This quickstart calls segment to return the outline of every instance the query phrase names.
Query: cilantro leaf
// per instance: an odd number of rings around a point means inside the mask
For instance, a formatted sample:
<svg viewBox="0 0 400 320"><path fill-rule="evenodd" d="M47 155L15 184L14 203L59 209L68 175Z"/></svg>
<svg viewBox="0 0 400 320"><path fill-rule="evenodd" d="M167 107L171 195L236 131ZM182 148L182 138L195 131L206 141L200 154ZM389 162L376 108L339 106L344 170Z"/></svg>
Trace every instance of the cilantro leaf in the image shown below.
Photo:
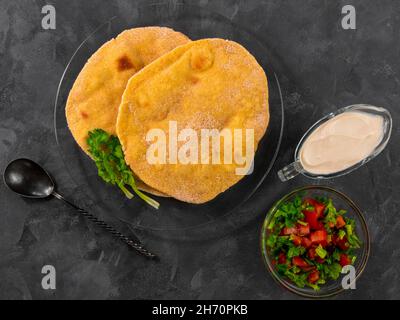
<svg viewBox="0 0 400 320"><path fill-rule="evenodd" d="M287 253L287 258L291 259L292 258L298 256L300 256L305 253L306 249L304 247L298 246L292 246L294 247L290 247Z"/></svg>
<svg viewBox="0 0 400 320"><path fill-rule="evenodd" d="M89 147L88 150L96 164L98 171L98 175L107 183L118 186L123 192L127 198L131 199L134 195L125 187L129 185L139 197L157 210L160 204L143 193L137 188L133 174L125 161L124 156L120 142L116 136L110 135L105 131L101 129L95 129L88 133L87 143Z"/></svg>
<svg viewBox="0 0 400 320"><path fill-rule="evenodd" d="M275 245L277 241L277 236L273 234L271 234L268 238L266 242L266 245L269 247L273 248Z"/></svg>

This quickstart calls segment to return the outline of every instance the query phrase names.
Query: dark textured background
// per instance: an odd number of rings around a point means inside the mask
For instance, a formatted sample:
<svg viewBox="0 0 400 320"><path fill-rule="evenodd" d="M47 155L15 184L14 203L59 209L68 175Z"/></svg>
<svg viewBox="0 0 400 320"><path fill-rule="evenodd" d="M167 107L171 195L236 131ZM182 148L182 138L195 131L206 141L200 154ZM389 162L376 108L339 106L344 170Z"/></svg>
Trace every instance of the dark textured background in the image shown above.
<svg viewBox="0 0 400 320"><path fill-rule="evenodd" d="M21 199L0 184L0 298L45 299L126 299L145 298L154 299L241 298L246 299L297 298L278 286L266 272L259 253L259 230L264 214L273 201L294 187L309 184L310 180L300 177L284 185L275 179L277 169L291 160L296 143L304 131L321 116L340 107L361 102L383 106L390 110L394 119L392 139L384 153L367 165L350 175L326 182L351 196L364 211L372 237L372 252L365 272L357 283L357 290L342 294L337 298L354 299L400 298L400 198L399 139L400 43L400 3L396 1L352 0L357 12L357 30L343 30L340 25L341 7L350 1L315 0L311 1L243 1L186 1L213 10L248 28L260 37L280 60L285 104L286 122L283 144L273 171L244 210L260 213L257 219L230 235L207 241L188 242L170 241L149 237L145 239L148 246L161 255L161 263L148 262L101 232L96 232L56 199L40 202ZM54 175L64 194L73 195L77 190L64 168L56 147L53 129L53 106L57 85L67 61L78 45L93 28L111 16L120 14L126 16L139 5L150 1L50 1L57 9L57 30L41 30L41 7L48 2L37 0L0 1L0 167L2 171L8 161L19 156L31 157L42 164ZM57 290L44 291L41 287L41 267L50 263L57 268Z"/></svg>

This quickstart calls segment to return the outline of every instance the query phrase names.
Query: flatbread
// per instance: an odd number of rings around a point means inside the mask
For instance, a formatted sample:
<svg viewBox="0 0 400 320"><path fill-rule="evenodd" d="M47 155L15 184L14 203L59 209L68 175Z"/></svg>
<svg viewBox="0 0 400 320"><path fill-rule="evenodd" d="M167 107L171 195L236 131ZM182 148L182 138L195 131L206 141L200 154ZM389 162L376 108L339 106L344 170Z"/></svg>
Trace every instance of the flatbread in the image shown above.
<svg viewBox="0 0 400 320"><path fill-rule="evenodd" d="M110 134L116 135L116 123L118 110L123 92L129 79L142 68L176 47L190 41L185 35L165 27L145 27L126 30L103 45L92 55L79 74L69 94L66 106L66 116L69 128L78 145L88 154L86 140L89 131L98 128L105 130ZM146 191L154 192L139 182L138 186Z"/></svg>
<svg viewBox="0 0 400 320"><path fill-rule="evenodd" d="M254 149L267 130L269 119L268 92L267 78L262 68L248 51L236 42L220 39L203 39L178 47L155 61L130 79L123 95L118 115L117 126L117 134L123 147L126 161L136 175L148 185L179 200L191 203L203 203L212 199L239 181L244 176L236 174L235 168L241 167L236 164L183 164L179 162L175 164L149 163L146 154L152 142L146 141L147 134L153 129L160 129L166 133L166 141L169 141L169 130L170 120L178 124L178 134L182 128L193 128L200 138L201 129L216 129L220 132L224 129L254 129ZM170 158L168 149L166 159Z"/></svg>

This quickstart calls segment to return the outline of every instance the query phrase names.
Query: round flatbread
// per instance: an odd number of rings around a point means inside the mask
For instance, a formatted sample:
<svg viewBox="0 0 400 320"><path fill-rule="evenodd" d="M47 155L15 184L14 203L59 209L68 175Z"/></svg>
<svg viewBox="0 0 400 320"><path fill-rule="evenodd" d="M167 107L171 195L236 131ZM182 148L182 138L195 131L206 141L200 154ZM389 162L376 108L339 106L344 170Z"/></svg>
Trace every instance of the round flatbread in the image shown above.
<svg viewBox="0 0 400 320"><path fill-rule="evenodd" d="M100 47L89 59L78 76L69 94L66 106L66 116L69 128L78 145L88 154L86 138L89 131L98 128L102 129L111 134L115 135L118 110L124 90L129 79L142 68L173 49L190 41L184 34L165 27L145 27L126 30ZM141 189L155 193L140 182L137 182Z"/></svg>
<svg viewBox="0 0 400 320"><path fill-rule="evenodd" d="M117 126L117 134L123 147L126 161L136 175L148 185L180 200L191 203L204 203L214 198L243 178L243 174L238 174L237 169L245 166L234 159L236 155L245 150L247 142L245 132L253 130L252 140L254 145L251 160L259 142L265 133L269 121L268 88L266 75L254 57L244 48L236 42L220 39L203 39L178 47L157 60L130 79L123 95L118 115ZM176 150L171 149L170 141L175 141L175 136L180 134L182 129L192 129L200 142L203 129L217 129L215 136L221 138L223 132L231 132L233 137L235 129L242 129L242 142L236 150L233 142L226 139L227 150L223 145L224 138L219 142L221 163L215 163L210 154L209 162L202 160L203 153L199 151L202 147L198 144L198 155L193 157L193 149L180 149L190 141L196 141L188 136L184 139L178 139ZM232 163L225 161L224 154L232 153ZM154 147L165 141L166 149ZM212 151L214 147L211 141L207 151ZM188 153L191 159L187 164ZM163 141L161 133L166 134ZM177 133L173 128L175 124Z"/></svg>

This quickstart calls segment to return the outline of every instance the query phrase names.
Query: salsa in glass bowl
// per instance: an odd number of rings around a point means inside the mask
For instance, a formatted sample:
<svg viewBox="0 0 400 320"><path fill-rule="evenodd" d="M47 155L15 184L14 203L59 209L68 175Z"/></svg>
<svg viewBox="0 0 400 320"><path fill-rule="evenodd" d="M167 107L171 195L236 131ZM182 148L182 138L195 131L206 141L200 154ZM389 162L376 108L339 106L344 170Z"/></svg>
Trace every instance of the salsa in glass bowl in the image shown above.
<svg viewBox="0 0 400 320"><path fill-rule="evenodd" d="M263 257L268 269L276 280L286 288L295 293L308 297L327 297L338 293L344 290L341 277L351 271L349 266L354 267L355 274L354 281L360 276L365 267L369 254L370 244L367 226L360 210L351 199L342 193L329 187L319 186L307 186L293 191L283 197L270 209L264 222L261 233L261 246Z"/></svg>

